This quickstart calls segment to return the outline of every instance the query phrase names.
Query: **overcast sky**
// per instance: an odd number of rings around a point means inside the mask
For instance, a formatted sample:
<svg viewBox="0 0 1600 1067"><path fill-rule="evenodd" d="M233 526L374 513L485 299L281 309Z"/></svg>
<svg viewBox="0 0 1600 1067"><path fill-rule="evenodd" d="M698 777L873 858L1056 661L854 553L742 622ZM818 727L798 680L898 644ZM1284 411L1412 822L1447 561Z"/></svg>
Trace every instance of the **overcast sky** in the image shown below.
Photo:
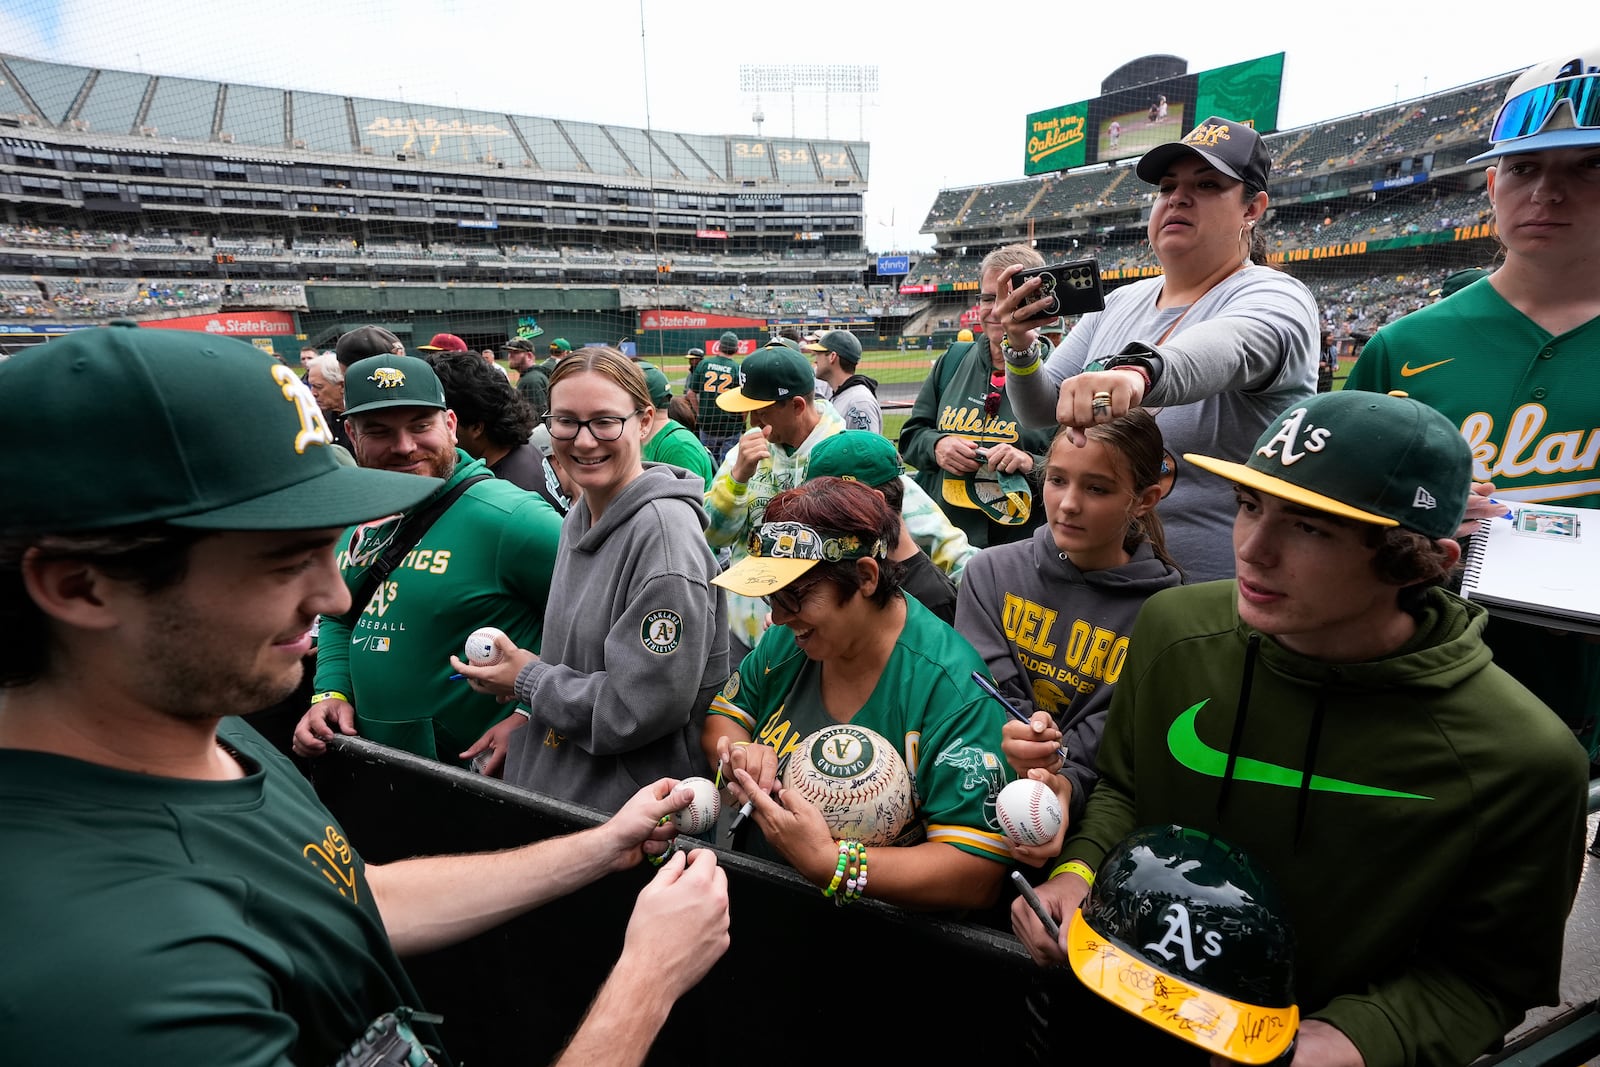
<svg viewBox="0 0 1600 1067"><path fill-rule="evenodd" d="M1195 72L1285 50L1280 128L1299 126L1492 76L1547 58L1592 33L1593 7L1577 0L1517 7L1476 2L1267 6L1241 3L956 4L833 0L781 3L764 0L532 0L138 0L0 0L0 50L55 61L633 126L654 128L678 132L752 134L755 101L739 91L739 64L818 63L876 65L880 89L870 101L846 96L822 97L763 96L766 136L789 137L793 102L798 136L868 140L872 148L866 241L874 251L931 247L918 231L940 187L1021 178L1026 113L1099 95L1100 80L1127 60L1150 53L1178 54Z"/></svg>

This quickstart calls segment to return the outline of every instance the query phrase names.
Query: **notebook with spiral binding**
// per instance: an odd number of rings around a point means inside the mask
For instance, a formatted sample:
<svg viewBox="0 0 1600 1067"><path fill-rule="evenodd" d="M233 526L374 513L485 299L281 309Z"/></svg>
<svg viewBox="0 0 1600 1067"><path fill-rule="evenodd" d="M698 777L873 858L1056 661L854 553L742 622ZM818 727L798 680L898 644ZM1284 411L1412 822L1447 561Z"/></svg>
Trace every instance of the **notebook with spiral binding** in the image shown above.
<svg viewBox="0 0 1600 1067"><path fill-rule="evenodd" d="M1542 504L1513 504L1511 517L1480 520L1480 531L1473 535L1467 548L1461 589L1462 595L1480 604L1493 614L1549 628L1600 634L1600 510L1556 507Z"/></svg>

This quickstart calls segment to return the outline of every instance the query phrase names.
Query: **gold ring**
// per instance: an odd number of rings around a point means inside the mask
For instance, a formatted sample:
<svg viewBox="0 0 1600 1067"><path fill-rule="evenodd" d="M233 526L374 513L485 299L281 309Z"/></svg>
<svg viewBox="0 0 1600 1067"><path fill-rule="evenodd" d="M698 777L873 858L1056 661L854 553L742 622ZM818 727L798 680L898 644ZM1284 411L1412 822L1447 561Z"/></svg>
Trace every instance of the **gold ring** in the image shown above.
<svg viewBox="0 0 1600 1067"><path fill-rule="evenodd" d="M1091 407L1109 407L1111 404L1111 394L1108 392L1097 392L1092 395Z"/></svg>

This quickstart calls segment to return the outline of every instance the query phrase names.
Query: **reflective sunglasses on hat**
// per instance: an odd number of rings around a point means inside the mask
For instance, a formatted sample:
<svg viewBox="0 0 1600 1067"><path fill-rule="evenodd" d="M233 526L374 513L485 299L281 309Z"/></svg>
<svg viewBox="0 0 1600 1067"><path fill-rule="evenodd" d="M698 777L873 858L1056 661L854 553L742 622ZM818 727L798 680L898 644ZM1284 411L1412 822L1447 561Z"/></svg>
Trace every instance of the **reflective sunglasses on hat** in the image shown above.
<svg viewBox="0 0 1600 1067"><path fill-rule="evenodd" d="M1574 126L1581 129L1600 128L1600 73L1563 79L1533 88L1507 100L1498 113L1489 138L1495 142L1524 137L1539 132L1551 118L1563 100L1571 107Z"/></svg>

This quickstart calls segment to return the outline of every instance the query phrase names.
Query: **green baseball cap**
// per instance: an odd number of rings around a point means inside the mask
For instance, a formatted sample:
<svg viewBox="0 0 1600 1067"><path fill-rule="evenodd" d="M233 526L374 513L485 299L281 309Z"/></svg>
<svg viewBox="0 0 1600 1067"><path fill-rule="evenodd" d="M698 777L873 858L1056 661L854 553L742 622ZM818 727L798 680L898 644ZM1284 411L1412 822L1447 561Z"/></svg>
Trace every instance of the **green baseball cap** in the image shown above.
<svg viewBox="0 0 1600 1067"><path fill-rule="evenodd" d="M572 350L569 342L564 338L555 338L548 345L549 352L553 354L559 352L566 353Z"/></svg>
<svg viewBox="0 0 1600 1067"><path fill-rule="evenodd" d="M1470 448L1457 428L1442 413L1402 394L1343 391L1316 395L1287 409L1263 433L1245 464L1185 453L1186 460L1236 483L1312 509L1359 522L1388 527L1399 526L1438 540L1453 536L1464 516L1472 477Z"/></svg>
<svg viewBox="0 0 1600 1067"><path fill-rule="evenodd" d="M880 434L865 430L845 430L824 438L812 447L807 467L807 480L820 477L840 477L874 487L893 481L902 473L901 461L894 444Z"/></svg>
<svg viewBox="0 0 1600 1067"><path fill-rule="evenodd" d="M801 351L801 347L799 343L789 338L778 335L774 335L767 341L763 347L768 348L777 348L782 347L797 352Z"/></svg>
<svg viewBox="0 0 1600 1067"><path fill-rule="evenodd" d="M795 349L780 345L763 348L745 358L741 367L741 386L718 394L716 402L720 409L731 412L746 412L760 409L796 396L812 396L815 391L814 366Z"/></svg>
<svg viewBox="0 0 1600 1067"><path fill-rule="evenodd" d="M447 408L442 384L431 366L421 358L409 356L379 355L359 361L349 367L345 380L346 416L393 407L422 407L440 409Z"/></svg>
<svg viewBox="0 0 1600 1067"><path fill-rule="evenodd" d="M0 468L0 533L8 536L85 531L158 521L191 528L226 530L287 530L345 526L406 510L439 488L438 479L340 465L331 432L307 386L288 367L248 343L204 333L144 328L125 322L79 332L34 348L0 364L0 418L23 433L45 462L11 462ZM106 477L108 448L134 448L136 461L116 465L114 477Z"/></svg>
<svg viewBox="0 0 1600 1067"><path fill-rule="evenodd" d="M731 355L737 353L739 344L739 338L736 332L730 331L726 331L719 337L719 350L722 354Z"/></svg>
<svg viewBox="0 0 1600 1067"><path fill-rule="evenodd" d="M654 406L659 409L667 407L672 395L669 383L665 375L658 367L651 363L641 361L638 365L642 371Z"/></svg>

